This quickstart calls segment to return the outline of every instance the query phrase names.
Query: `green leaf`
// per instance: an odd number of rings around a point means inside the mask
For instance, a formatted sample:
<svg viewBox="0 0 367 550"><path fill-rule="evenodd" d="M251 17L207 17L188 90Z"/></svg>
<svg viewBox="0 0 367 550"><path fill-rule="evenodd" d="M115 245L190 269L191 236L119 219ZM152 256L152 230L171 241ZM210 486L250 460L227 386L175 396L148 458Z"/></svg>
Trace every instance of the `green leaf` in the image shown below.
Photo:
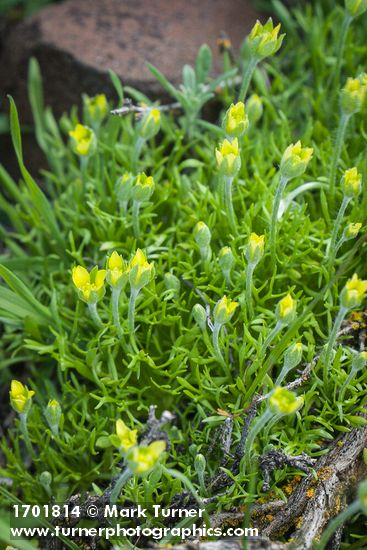
<svg viewBox="0 0 367 550"><path fill-rule="evenodd" d="M61 254L66 255L64 241L59 229L52 207L44 194L38 186L24 165L23 158L21 137L19 121L16 106L12 97L8 95L10 103L11 135L20 170L30 193L30 197L34 208L38 216L37 220L39 225L42 225L49 234L56 239L61 249Z"/></svg>
<svg viewBox="0 0 367 550"><path fill-rule="evenodd" d="M24 315L35 314L39 317L41 317L44 322L51 322L52 318L47 308L38 301L27 287L19 278L3 265L0 264L0 275L11 289L22 301L24 305Z"/></svg>
<svg viewBox="0 0 367 550"><path fill-rule="evenodd" d="M210 48L207 44L203 44L200 48L196 60L196 75L198 83L204 83L212 69L213 60L212 53Z"/></svg>
<svg viewBox="0 0 367 550"><path fill-rule="evenodd" d="M175 98L179 100L178 94L177 93L178 91L166 78L158 69L149 63L147 65L149 70L162 86L167 91Z"/></svg>
<svg viewBox="0 0 367 550"><path fill-rule="evenodd" d="M183 84L186 89L187 90L193 93L195 92L196 88L196 77L195 72L191 66L189 65L184 65L182 72L182 76Z"/></svg>
<svg viewBox="0 0 367 550"><path fill-rule="evenodd" d="M42 79L38 62L35 58L31 58L28 71L28 86L29 98L32 109L32 112L35 123L35 130L37 142L43 151L46 152L47 148L45 137L45 120L44 113L45 113L43 97Z"/></svg>
<svg viewBox="0 0 367 550"><path fill-rule="evenodd" d="M109 69L109 75L116 92L117 93L120 104L122 105L124 98L124 96L122 84L120 79L115 72L111 69Z"/></svg>

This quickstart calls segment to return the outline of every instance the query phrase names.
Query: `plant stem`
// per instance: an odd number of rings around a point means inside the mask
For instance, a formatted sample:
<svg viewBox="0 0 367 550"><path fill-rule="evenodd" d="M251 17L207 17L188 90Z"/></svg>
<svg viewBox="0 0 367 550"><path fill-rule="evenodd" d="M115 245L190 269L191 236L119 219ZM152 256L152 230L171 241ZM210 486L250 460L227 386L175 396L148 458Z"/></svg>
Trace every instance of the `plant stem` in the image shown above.
<svg viewBox="0 0 367 550"><path fill-rule="evenodd" d="M263 381L269 367L267 363L263 361L266 351L271 342L284 326L283 323L278 321L274 328L273 328L264 342L263 346L261 350L259 358L255 361L261 366L253 382L245 395L244 400L247 404L248 399L252 397L260 384Z"/></svg>
<svg viewBox="0 0 367 550"><path fill-rule="evenodd" d="M112 306L112 311L114 323L117 330L118 335L121 339L122 334L121 323L120 324L119 304L119 300L121 292L120 288L113 287L112 290L111 298Z"/></svg>
<svg viewBox="0 0 367 550"><path fill-rule="evenodd" d="M140 228L139 217L140 201L133 200L133 205L132 213L133 229L135 238L139 238L140 236Z"/></svg>
<svg viewBox="0 0 367 550"><path fill-rule="evenodd" d="M244 455L245 457L245 464L247 468L250 463L250 455L252 446L257 435L271 418L273 413L269 410L271 409L266 409L264 413L255 421L254 426L250 430L247 437L246 442Z"/></svg>
<svg viewBox="0 0 367 550"><path fill-rule="evenodd" d="M142 136L138 136L134 146L133 156L132 165L133 171L136 172L139 159L145 140Z"/></svg>
<svg viewBox="0 0 367 550"><path fill-rule="evenodd" d="M331 267L336 255L337 250L336 243L337 238L341 223L345 213L345 211L351 199L350 197L344 196L342 203L339 210L335 221L333 225L332 233L327 252L327 263L329 268Z"/></svg>
<svg viewBox="0 0 367 550"><path fill-rule="evenodd" d="M219 342L219 335L222 324L215 322L214 324L212 336L214 351L217 357L223 365L225 363L224 360L223 356L220 349Z"/></svg>
<svg viewBox="0 0 367 550"><path fill-rule="evenodd" d="M324 385L328 378L328 374L331 358L332 353L340 326L348 310L346 307L341 306L339 310L338 314L335 320L329 339L324 361L323 375Z"/></svg>
<svg viewBox="0 0 367 550"><path fill-rule="evenodd" d="M327 547L329 539L338 528L342 525L353 515L359 512L360 508L360 504L359 499L352 503L336 517L331 521L321 537L319 543L315 545L317 550L323 550Z"/></svg>
<svg viewBox="0 0 367 550"><path fill-rule="evenodd" d="M339 161L346 131L349 120L352 115L348 114L342 113L339 122L334 149L334 153L332 159L330 171L330 201L332 205L335 198L335 185L337 168Z"/></svg>
<svg viewBox="0 0 367 550"><path fill-rule="evenodd" d="M275 194L272 212L270 227L270 249L271 253L272 263L275 264L276 258L276 233L278 212L281 199L284 191L289 179L281 175Z"/></svg>
<svg viewBox="0 0 367 550"><path fill-rule="evenodd" d="M246 97L249 86L254 72L259 60L258 58L252 55L251 55L245 70L238 98L238 101L244 101Z"/></svg>
<svg viewBox="0 0 367 550"><path fill-rule="evenodd" d="M274 386L280 386L287 375L290 371L292 369L286 368L285 369L284 365L281 371L274 384Z"/></svg>
<svg viewBox="0 0 367 550"><path fill-rule="evenodd" d="M23 438L27 449L32 456L33 452L33 451L29 436L27 424L27 414L20 413L22 414L19 415L20 421L20 427Z"/></svg>
<svg viewBox="0 0 367 550"><path fill-rule="evenodd" d="M237 234L237 228L236 219L233 206L232 195L232 191L233 177L225 176L224 195L224 200L226 213L228 217L229 224L234 233Z"/></svg>
<svg viewBox="0 0 367 550"><path fill-rule="evenodd" d="M253 317L254 311L253 313L252 296L252 290L253 274L256 264L252 262L249 262L247 266L246 283L246 300L247 310L249 319L250 321Z"/></svg>
<svg viewBox="0 0 367 550"><path fill-rule="evenodd" d="M343 57L345 46L347 34L351 23L354 18L347 13L344 18L342 26L339 35L339 39L337 55L337 60L332 81L334 90L339 88L340 80L340 74Z"/></svg>
<svg viewBox="0 0 367 550"><path fill-rule="evenodd" d="M100 328L103 326L101 319L97 311L97 303L95 302L93 303L88 303L88 306L90 314L95 324Z"/></svg>
<svg viewBox="0 0 367 550"><path fill-rule="evenodd" d="M112 504L116 502L120 494L123 487L126 483L132 476L132 471L128 468L126 468L117 480L114 486L110 496L110 503L113 503Z"/></svg>
<svg viewBox="0 0 367 550"><path fill-rule="evenodd" d="M130 340L133 348L136 353L138 353L138 349L136 344L135 335L135 310L136 300L139 294L139 290L132 288L131 289L129 302L128 309L128 328L130 336Z"/></svg>
<svg viewBox="0 0 367 550"><path fill-rule="evenodd" d="M322 189L327 187L327 184L325 183L314 181L316 182L308 182L301 185L292 191L288 193L284 199L281 199L280 206L278 212L278 222L286 211L293 200L299 195L307 191L310 191L316 189Z"/></svg>

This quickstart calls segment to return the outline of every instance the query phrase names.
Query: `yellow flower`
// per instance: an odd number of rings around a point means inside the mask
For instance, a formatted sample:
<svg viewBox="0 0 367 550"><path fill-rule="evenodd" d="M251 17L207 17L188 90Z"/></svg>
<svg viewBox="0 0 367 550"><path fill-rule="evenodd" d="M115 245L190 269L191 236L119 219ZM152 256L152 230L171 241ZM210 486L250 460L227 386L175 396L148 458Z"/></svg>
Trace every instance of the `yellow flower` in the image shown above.
<svg viewBox="0 0 367 550"><path fill-rule="evenodd" d="M341 296L341 302L342 306L348 309L359 306L361 303L367 290L367 281L359 279L357 274L354 274L351 279L348 280L345 286L342 291Z"/></svg>
<svg viewBox="0 0 367 550"><path fill-rule="evenodd" d="M224 324L230 321L238 305L238 303L227 298L227 296L223 296L217 303L214 309L214 322L218 324Z"/></svg>
<svg viewBox="0 0 367 550"><path fill-rule="evenodd" d="M73 268L72 273L72 279L75 286L79 292L79 297L85 301L93 303L96 302L102 298L104 294L104 282L106 275L106 269L98 270L97 266L89 273L85 268L79 265Z"/></svg>
<svg viewBox="0 0 367 550"><path fill-rule="evenodd" d="M70 137L72 138L73 146L74 150L78 155L85 156L93 152L95 147L95 136L93 130L88 127L81 124L77 124L74 130L69 132Z"/></svg>
<svg viewBox="0 0 367 550"><path fill-rule="evenodd" d="M241 163L239 148L237 138L236 138L231 142L226 139L221 144L219 149L216 149L216 157L218 166L225 175L229 177L233 177L238 171L240 169Z"/></svg>
<svg viewBox="0 0 367 550"><path fill-rule="evenodd" d="M133 190L133 199L139 202L148 201L153 193L155 184L154 180L152 176L147 176L144 172L139 174L138 173Z"/></svg>
<svg viewBox="0 0 367 550"><path fill-rule="evenodd" d="M10 401L11 405L16 412L20 414L28 412L31 405L32 396L36 393L32 390L30 390L19 381L13 379L11 383L10 397Z"/></svg>
<svg viewBox="0 0 367 550"><path fill-rule="evenodd" d="M146 140L150 139L157 134L160 129L161 119L161 114L159 109L155 108L147 108L147 109L140 122L138 129L140 136Z"/></svg>
<svg viewBox="0 0 367 550"><path fill-rule="evenodd" d="M285 34L279 35L281 25L279 24L274 28L272 20L270 17L265 25L263 25L257 20L247 40L247 41L252 52L258 59L273 55L280 49Z"/></svg>
<svg viewBox="0 0 367 550"><path fill-rule="evenodd" d="M274 389L269 399L269 404L271 408L275 414L291 414L295 412L301 408L304 402L303 397L298 397L295 393L291 392L285 388L279 386Z"/></svg>
<svg viewBox="0 0 367 550"><path fill-rule="evenodd" d="M350 239L355 238L358 234L362 226L362 223L352 223L348 224L344 231L344 238L346 239Z"/></svg>
<svg viewBox="0 0 367 550"><path fill-rule="evenodd" d="M126 283L127 277L126 269L126 265L121 255L114 251L108 259L107 266L108 268L106 278L107 282L113 287L117 287L122 288L123 284Z"/></svg>
<svg viewBox="0 0 367 550"><path fill-rule="evenodd" d="M364 102L366 96L367 88L367 84L366 80L365 75L361 74L356 78L348 78L346 83L341 92L341 108L344 113L348 115L352 115L360 111Z"/></svg>
<svg viewBox="0 0 367 550"><path fill-rule="evenodd" d="M163 441L156 441L147 446L140 446L132 448L127 457L131 471L135 474L142 474L146 473L150 471L155 467L159 460L166 447L166 443Z"/></svg>
<svg viewBox="0 0 367 550"><path fill-rule="evenodd" d="M345 171L341 181L341 184L344 195L348 197L356 197L360 194L362 185L362 177L357 168L353 167Z"/></svg>
<svg viewBox="0 0 367 550"><path fill-rule="evenodd" d="M278 320L282 322L287 324L293 320L295 316L296 312L296 302L289 293L285 297L281 299L277 306L277 314Z"/></svg>
<svg viewBox="0 0 367 550"><path fill-rule="evenodd" d="M296 143L289 146L286 149L281 160L280 167L280 171L282 176L288 179L301 176L305 171L310 160L311 160L313 153L313 148L302 148L301 141L297 141Z"/></svg>
<svg viewBox="0 0 367 550"><path fill-rule="evenodd" d="M118 440L118 446L121 450L124 453L137 444L137 430L132 430L127 427L123 420L119 419L116 422L116 433Z"/></svg>
<svg viewBox="0 0 367 550"><path fill-rule="evenodd" d="M255 232L251 233L245 252L247 261L253 264L257 264L263 256L264 252L265 237L264 235L258 236Z"/></svg>
<svg viewBox="0 0 367 550"><path fill-rule="evenodd" d="M149 283L152 277L153 273L153 263L148 263L148 262L144 253L141 249L137 249L137 250L129 265L129 280L132 288L138 291Z"/></svg>
<svg viewBox="0 0 367 550"><path fill-rule="evenodd" d="M364 13L367 9L367 0L345 0L345 6L350 16L355 17L356 17Z"/></svg>
<svg viewBox="0 0 367 550"><path fill-rule="evenodd" d="M227 111L223 121L223 129L225 130L226 134L232 137L240 137L247 129L249 125L249 120L247 115L245 111L245 106L243 102L239 102L235 104L232 104Z"/></svg>
<svg viewBox="0 0 367 550"><path fill-rule="evenodd" d="M102 120L107 113L108 109L108 105L106 97L104 94L100 94L91 98L87 96L84 96L84 101L87 109L92 119Z"/></svg>

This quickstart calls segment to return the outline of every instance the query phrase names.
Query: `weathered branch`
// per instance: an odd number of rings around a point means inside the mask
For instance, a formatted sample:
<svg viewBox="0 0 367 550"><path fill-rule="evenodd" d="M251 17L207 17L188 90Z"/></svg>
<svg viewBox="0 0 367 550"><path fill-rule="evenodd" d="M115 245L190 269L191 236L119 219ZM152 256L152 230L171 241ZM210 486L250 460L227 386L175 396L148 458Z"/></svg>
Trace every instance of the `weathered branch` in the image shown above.
<svg viewBox="0 0 367 550"><path fill-rule="evenodd" d="M272 522L261 533L272 538L291 531L294 525L298 526L291 536L298 550L309 550L312 546L312 541L318 538L329 520L340 512L343 506L344 498L347 502L350 494L354 492L357 485L367 475L367 467L363 461L362 453L367 444L367 426L356 428L334 441L328 454L321 457L316 464L317 479L311 474L304 478L298 486L281 512L277 514Z"/></svg>

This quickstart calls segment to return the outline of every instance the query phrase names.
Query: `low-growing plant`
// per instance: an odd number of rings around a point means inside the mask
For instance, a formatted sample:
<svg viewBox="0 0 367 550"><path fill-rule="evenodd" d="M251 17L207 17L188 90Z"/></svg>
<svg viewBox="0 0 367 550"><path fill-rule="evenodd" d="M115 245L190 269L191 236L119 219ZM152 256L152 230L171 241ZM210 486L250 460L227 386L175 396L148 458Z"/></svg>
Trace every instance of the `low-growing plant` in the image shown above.
<svg viewBox="0 0 367 550"><path fill-rule="evenodd" d="M50 166L35 177L27 169L27 151L23 151L18 109L10 96L11 135L22 178L17 183L0 165L1 195L0 318L2 325L0 376L3 388L0 475L0 491L3 507L23 503L95 502L205 508L208 523L215 512L245 509L243 524L250 523L251 505L288 499L287 486L312 472L310 468L337 436L366 426L367 380L365 369L363 300L367 289L366 250L366 106L367 100L365 3L348 1L330 11L322 2L291 10L274 0L273 9L283 25L257 22L241 48L240 60L233 57L229 40L222 46L224 73L212 78L212 53L206 45L201 48L194 67L184 66L182 86L174 87L157 68L149 67L175 103L154 104L139 91L123 87L115 73L110 74L120 103L102 95L83 98L83 113L74 108L57 122L43 102L41 74L35 58L29 65L29 95L35 122L35 136ZM287 459L276 467L268 494L264 494L263 459L270 452L279 452ZM342 521L366 509L359 499L332 524L318 543L322 549ZM202 118L202 108L216 95L217 125ZM94 540L99 549L129 542L143 547L147 540ZM367 543L356 522L345 534L346 545L353 535ZM8 525L0 520L0 539L10 544ZM277 536L286 540L297 530L293 522ZM78 548L78 540L62 538L65 547ZM164 526L163 518L154 519L153 525ZM337 31L344 20L342 37Z"/></svg>

